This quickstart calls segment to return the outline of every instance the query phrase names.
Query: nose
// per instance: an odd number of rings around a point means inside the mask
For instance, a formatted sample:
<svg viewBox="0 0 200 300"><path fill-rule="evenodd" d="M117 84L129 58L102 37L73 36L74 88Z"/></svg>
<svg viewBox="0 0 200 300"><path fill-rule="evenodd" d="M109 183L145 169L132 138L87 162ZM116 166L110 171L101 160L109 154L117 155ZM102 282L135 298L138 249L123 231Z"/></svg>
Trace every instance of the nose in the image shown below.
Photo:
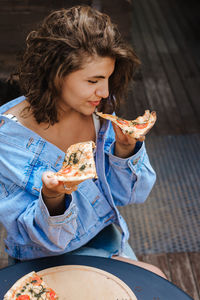
<svg viewBox="0 0 200 300"><path fill-rule="evenodd" d="M98 87L96 91L96 96L103 98L107 98L109 95L109 88L108 81L104 81L106 82L102 82L101 86Z"/></svg>

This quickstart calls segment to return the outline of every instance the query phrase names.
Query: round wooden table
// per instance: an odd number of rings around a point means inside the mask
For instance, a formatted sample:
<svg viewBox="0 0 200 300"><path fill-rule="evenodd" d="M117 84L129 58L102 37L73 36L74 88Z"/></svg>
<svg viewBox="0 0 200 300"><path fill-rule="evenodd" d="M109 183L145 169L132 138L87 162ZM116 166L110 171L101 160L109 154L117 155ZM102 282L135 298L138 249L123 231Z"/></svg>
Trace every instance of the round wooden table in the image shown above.
<svg viewBox="0 0 200 300"><path fill-rule="evenodd" d="M4 295L11 286L20 278L24 275L32 271L38 271L57 266L68 265L81 265L93 267L106 271L116 276L126 283L131 289L137 298L139 300L167 300L171 299L176 300L191 300L192 298L176 286L167 280L151 272L137 266L127 263L112 259L103 258L101 257L77 255L68 255L64 255L37 259L25 262L14 264L16 265L9 266L0 270L0 299L3 299Z"/></svg>

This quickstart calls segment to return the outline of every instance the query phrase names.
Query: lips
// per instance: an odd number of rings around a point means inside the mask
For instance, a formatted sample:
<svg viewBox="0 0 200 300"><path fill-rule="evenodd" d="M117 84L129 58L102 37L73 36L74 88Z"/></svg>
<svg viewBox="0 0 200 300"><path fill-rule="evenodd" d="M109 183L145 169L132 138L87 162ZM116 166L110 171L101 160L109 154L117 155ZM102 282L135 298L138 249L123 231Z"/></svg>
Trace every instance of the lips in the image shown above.
<svg viewBox="0 0 200 300"><path fill-rule="evenodd" d="M100 102L100 100L98 101L90 101L90 104L94 106L98 106Z"/></svg>

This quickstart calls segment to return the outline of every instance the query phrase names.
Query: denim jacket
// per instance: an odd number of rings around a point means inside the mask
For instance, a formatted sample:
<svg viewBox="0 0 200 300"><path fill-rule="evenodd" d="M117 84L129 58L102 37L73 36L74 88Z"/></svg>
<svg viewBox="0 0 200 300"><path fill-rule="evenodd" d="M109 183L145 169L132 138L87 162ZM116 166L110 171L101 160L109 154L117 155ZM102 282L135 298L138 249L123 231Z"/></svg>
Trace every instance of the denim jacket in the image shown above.
<svg viewBox="0 0 200 300"><path fill-rule="evenodd" d="M96 143L96 155L95 159L98 178L94 180L90 179L83 182L78 186L78 190L72 193L72 197L66 196L66 211L61 215L51 216L42 198L41 191L42 182L41 178L43 172L49 170L56 172L61 168L65 153L29 129L2 115L5 111L24 100L24 97L20 97L0 107L0 221L7 230L7 236L5 240L5 247L8 254L15 258L23 260L66 253L79 248L88 242L105 227L112 223L119 225L122 231L122 242L119 251L123 251L123 246L128 239L129 234L126 222L120 214L117 207L134 203L141 203L145 201L149 194L155 181L156 175L149 162L144 143L138 146L138 151L131 157L124 159L114 156L113 152L115 137L111 122L107 120L99 131Z"/></svg>

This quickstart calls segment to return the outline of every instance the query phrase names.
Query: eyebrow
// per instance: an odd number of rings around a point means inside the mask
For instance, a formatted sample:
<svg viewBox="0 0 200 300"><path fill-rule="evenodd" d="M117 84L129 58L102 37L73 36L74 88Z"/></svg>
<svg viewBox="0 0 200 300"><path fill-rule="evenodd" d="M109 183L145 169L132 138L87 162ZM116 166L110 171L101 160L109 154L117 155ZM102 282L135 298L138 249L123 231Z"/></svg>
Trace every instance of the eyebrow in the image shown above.
<svg viewBox="0 0 200 300"><path fill-rule="evenodd" d="M93 76L89 76L89 78L94 78L101 79L105 79L105 76L99 75L95 75Z"/></svg>

